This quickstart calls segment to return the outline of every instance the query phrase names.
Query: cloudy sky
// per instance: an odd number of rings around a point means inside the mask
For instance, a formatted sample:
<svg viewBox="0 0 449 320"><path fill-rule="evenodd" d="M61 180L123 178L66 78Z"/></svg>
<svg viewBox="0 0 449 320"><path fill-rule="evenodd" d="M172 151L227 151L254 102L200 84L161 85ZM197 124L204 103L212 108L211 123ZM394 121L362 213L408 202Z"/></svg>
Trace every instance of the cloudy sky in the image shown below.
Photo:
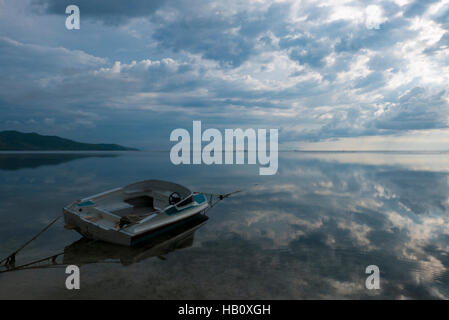
<svg viewBox="0 0 449 320"><path fill-rule="evenodd" d="M202 120L204 127L223 128L279 128L281 148L370 150L408 149L412 150L449 149L449 94L447 90L449 74L449 0L331 1L298 0L292 1L233 1L175 0L171 1L117 0L0 0L0 130L17 130L57 135L88 142L114 142L149 149L169 149L169 133L176 128L191 128L193 120ZM65 8L71 4L79 5L81 13L81 30L67 30Z"/></svg>

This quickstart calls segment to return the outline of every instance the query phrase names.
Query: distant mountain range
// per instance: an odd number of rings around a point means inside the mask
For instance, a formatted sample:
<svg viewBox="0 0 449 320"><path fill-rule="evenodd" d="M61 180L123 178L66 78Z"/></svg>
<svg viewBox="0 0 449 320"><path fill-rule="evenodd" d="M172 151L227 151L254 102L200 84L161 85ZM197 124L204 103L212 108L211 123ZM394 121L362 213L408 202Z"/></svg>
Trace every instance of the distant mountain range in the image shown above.
<svg viewBox="0 0 449 320"><path fill-rule="evenodd" d="M16 131L2 131L0 134L0 151L138 151L138 149L125 147L117 144L97 144L83 143L55 136L47 136L34 133L24 133Z"/></svg>

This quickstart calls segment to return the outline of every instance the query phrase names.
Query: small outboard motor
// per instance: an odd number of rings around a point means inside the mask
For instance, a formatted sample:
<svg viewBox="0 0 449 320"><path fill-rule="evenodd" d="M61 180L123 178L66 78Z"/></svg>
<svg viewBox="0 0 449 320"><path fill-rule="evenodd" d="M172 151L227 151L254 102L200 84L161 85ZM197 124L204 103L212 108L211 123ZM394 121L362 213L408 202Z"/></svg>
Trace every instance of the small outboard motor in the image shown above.
<svg viewBox="0 0 449 320"><path fill-rule="evenodd" d="M172 192L174 193L170 194L169 199L169 204L172 205L173 205L181 201L182 199L179 193L177 192Z"/></svg>

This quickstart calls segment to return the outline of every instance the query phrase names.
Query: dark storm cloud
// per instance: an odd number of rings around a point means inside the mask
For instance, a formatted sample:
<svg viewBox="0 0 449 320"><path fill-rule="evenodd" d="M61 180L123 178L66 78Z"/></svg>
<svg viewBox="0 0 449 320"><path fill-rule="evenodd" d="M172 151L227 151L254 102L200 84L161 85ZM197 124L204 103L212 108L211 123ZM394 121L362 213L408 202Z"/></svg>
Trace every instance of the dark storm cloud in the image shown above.
<svg viewBox="0 0 449 320"><path fill-rule="evenodd" d="M288 40L281 41L280 45L284 48L291 48L289 55L291 59L297 61L301 64L306 64L312 67L318 68L323 67L325 63L324 58L328 56L332 51L332 49L327 41L317 41L317 39L313 39L305 37L298 39L292 40L286 39Z"/></svg>
<svg viewBox="0 0 449 320"><path fill-rule="evenodd" d="M448 103L444 99L445 92L440 92L436 94L430 95L423 89L417 87L412 90L399 99L398 105L393 106L389 109L378 119L375 122L376 127L380 129L405 130L418 130L448 127L449 107Z"/></svg>
<svg viewBox="0 0 449 320"><path fill-rule="evenodd" d="M159 8L169 1L163 0L153 0L149 1L143 0L97 0L93 1L89 0L33 0L34 4L42 8L45 12L50 14L65 15L65 10L68 5L76 5L82 8L82 13L83 17L87 17L92 19L96 19L108 24L116 25L126 23L130 18L145 17L149 16L152 14Z"/></svg>
<svg viewBox="0 0 449 320"><path fill-rule="evenodd" d="M258 39L264 32L269 31L277 32L282 26L277 25L285 18L288 13L288 6L279 4L269 6L266 12L253 13L244 11L233 15L218 14L212 11L205 15L201 10L190 10L186 15L180 15L176 20L170 21L164 23L164 19L158 20L159 24L154 33L154 39L157 40L160 46L165 48L169 48L177 52L184 50L193 53L201 54L204 58L214 60L219 62L225 67L237 67L249 59L259 41L271 41L266 38ZM200 5L196 0L195 4Z"/></svg>
<svg viewBox="0 0 449 320"><path fill-rule="evenodd" d="M227 33L234 25L233 23L224 19L220 20L213 18L202 18L188 21L187 19L176 21L156 30L154 37L162 47L170 48L176 52L183 50L194 53L201 53L205 58L214 60L229 66L237 66L247 59L251 53L254 45L254 39L245 35L237 34ZM215 41L218 37L219 41Z"/></svg>

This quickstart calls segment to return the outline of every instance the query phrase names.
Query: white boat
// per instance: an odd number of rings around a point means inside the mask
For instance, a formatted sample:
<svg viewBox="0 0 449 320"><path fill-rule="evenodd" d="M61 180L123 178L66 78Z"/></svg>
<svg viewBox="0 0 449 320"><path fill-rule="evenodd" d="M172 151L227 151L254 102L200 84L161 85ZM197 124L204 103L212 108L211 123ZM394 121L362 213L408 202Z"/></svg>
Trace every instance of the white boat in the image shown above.
<svg viewBox="0 0 449 320"><path fill-rule="evenodd" d="M75 230L87 238L129 246L134 246L144 243L159 233L165 232L169 228L176 227L198 214L204 213L212 206L205 194L194 192L181 185L165 181L155 180L146 180L123 187L111 190L76 201L63 209L66 228Z"/></svg>

